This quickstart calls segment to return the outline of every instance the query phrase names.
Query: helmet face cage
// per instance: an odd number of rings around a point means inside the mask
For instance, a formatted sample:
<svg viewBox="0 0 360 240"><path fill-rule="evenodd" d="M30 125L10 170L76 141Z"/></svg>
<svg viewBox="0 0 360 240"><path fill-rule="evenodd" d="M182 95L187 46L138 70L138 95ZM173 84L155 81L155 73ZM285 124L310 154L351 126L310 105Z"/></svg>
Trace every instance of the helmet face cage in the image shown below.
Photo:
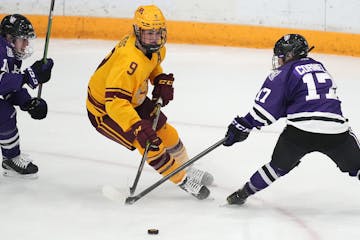
<svg viewBox="0 0 360 240"><path fill-rule="evenodd" d="M166 42L167 38L167 33L165 19L160 9L154 5L150 5L146 6L141 6L136 10L134 20L135 20L134 27L134 32L136 36L138 44L146 51L146 54L150 54L159 51L163 47ZM142 41L145 40L144 31L152 31L156 32L160 35L160 39L155 43L149 43Z"/></svg>
<svg viewBox="0 0 360 240"><path fill-rule="evenodd" d="M284 64L285 63L291 60L298 59L305 57L306 57L309 51L308 43L304 37L298 34L287 34L278 40L275 44L273 51L274 53L272 61L273 63L273 69L277 69L279 67L278 60L279 58L283 59Z"/></svg>
<svg viewBox="0 0 360 240"><path fill-rule="evenodd" d="M6 38L10 35L11 39L10 45L12 45L14 54L17 59L21 60L25 58L30 56L33 52L31 46L29 46L29 40L36 38L36 35L33 27L30 21L25 17L19 14L12 14L14 15L9 15L3 18L2 22L1 20L0 31L1 35ZM16 42L18 41L22 41L26 42L27 46L23 47L15 47L18 45L23 45Z"/></svg>
<svg viewBox="0 0 360 240"><path fill-rule="evenodd" d="M138 42L141 46L146 52L146 53L150 54L158 51L163 47L166 42L166 38L167 34L166 28L154 29L152 30L142 29L135 25L134 24L134 29L136 37ZM145 39L144 35L144 31L159 31L160 35L161 36L159 41L156 43L152 43L154 44L144 42L143 39Z"/></svg>

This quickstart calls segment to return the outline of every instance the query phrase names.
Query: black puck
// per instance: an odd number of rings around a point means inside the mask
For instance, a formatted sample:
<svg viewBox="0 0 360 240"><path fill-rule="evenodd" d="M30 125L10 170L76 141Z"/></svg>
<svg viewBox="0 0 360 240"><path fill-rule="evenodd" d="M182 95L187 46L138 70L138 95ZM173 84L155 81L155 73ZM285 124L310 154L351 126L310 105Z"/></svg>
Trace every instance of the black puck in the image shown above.
<svg viewBox="0 0 360 240"><path fill-rule="evenodd" d="M148 234L155 235L159 233L159 230L157 229L148 229Z"/></svg>

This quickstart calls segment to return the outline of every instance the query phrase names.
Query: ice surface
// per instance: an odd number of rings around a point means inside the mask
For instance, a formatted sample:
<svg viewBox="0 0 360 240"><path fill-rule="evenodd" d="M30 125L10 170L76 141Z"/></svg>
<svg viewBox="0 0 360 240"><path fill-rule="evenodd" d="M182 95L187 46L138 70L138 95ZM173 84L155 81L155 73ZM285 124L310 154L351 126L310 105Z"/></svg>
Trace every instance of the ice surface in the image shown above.
<svg viewBox="0 0 360 240"><path fill-rule="evenodd" d="M360 182L340 172L332 162L322 154L314 153L306 156L300 166L265 190L252 197L241 207L223 207L226 196L242 186L258 168L269 161L278 136L284 125L282 121L251 134L247 141L228 148L221 146L197 162L198 167L213 172L216 185L211 188L210 199L200 202L172 184L167 182L132 205L124 204L141 158L136 151L131 152L107 139L96 132L87 119L85 104L88 79L102 59L114 47L115 41L75 40L51 39L48 56L52 57L55 62L51 81L43 87L43 96L48 102L50 115L43 121L34 121L24 112L18 111L18 124L23 152L29 153L40 169L38 180L29 180L0 177L0 239L5 240L120 240L142 240L146 239L167 240L203 240L216 239L233 240L288 239L311 240L360 239ZM175 74L175 100L162 110L167 114L170 123L176 127L187 148L189 155L194 156L222 138L228 124L236 114L243 115L250 109L255 96L271 67L272 50L168 44L167 58L163 64L164 70ZM343 110L355 132L360 135L360 115L358 95L360 88L359 70L360 58L328 55L312 54L318 60L323 61L338 84L338 94L343 101ZM161 177L146 164L138 186L137 192L149 186ZM118 188L121 196L120 201L110 201L102 195L102 186L114 186ZM44 39L37 39L34 43L35 53L23 66L30 65L33 61L41 58ZM146 233L149 228L159 229L159 235L151 236Z"/></svg>

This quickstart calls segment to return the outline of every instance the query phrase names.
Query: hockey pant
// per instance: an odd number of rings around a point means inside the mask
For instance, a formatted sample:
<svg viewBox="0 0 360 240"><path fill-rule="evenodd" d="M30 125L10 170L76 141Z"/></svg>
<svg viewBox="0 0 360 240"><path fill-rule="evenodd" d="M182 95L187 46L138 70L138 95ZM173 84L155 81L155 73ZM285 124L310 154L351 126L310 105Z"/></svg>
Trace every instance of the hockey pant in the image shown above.
<svg viewBox="0 0 360 240"><path fill-rule="evenodd" d="M164 176L175 170L184 162L188 161L188 156L185 148L177 133L176 129L166 122L166 118L162 113L158 122L157 135L163 140L158 151L148 151L147 161L154 169ZM137 149L142 156L145 151L135 139L132 133L123 131L120 126L107 115L100 117L95 116L88 111L88 116L92 124L98 132L110 139L126 147L131 150ZM178 184L182 182L186 174L185 169L169 179L174 183ZM149 117L143 116L146 120ZM144 115L139 110L140 115Z"/></svg>
<svg viewBox="0 0 360 240"><path fill-rule="evenodd" d="M255 172L245 186L247 188L248 192L252 194L265 188L282 176L283 176L289 172L300 163L301 158L307 154L315 151L320 152L328 156L338 167L341 171L349 174L350 176L355 177L360 180L360 147L359 142L351 129L346 132L338 134L321 134L305 132L292 126L287 126L280 136L274 150L271 162L265 165Z"/></svg>

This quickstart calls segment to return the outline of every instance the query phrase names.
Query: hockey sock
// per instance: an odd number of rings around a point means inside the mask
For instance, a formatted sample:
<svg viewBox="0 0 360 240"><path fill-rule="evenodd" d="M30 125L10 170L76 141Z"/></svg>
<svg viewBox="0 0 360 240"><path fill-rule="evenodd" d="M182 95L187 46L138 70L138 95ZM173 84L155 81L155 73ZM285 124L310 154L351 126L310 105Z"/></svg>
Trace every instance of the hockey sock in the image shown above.
<svg viewBox="0 0 360 240"><path fill-rule="evenodd" d="M248 181L245 185L246 190L251 194L253 194L264 189L274 182L280 177L285 175L287 172L276 167L275 167L271 165L273 164L269 163L263 166L251 176L250 181Z"/></svg>
<svg viewBox="0 0 360 240"><path fill-rule="evenodd" d="M150 165L157 171L162 175L165 176L177 169L180 165L175 160L172 156L165 151L164 153L159 155L160 156L153 157L149 157L147 160L149 164ZM170 182L171 181L176 184L180 184L184 179L186 174L185 170L183 170L178 173L170 178Z"/></svg>
<svg viewBox="0 0 360 240"><path fill-rule="evenodd" d="M20 150L19 143L20 143L18 129L15 127L14 129L8 130L4 129L0 129L0 144L2 152L3 157L10 159L20 154Z"/></svg>
<svg viewBox="0 0 360 240"><path fill-rule="evenodd" d="M172 156L173 156L176 161L177 162L181 165L188 161L189 159L187 152L181 140L179 139L178 143L173 147L167 149L167 152Z"/></svg>

